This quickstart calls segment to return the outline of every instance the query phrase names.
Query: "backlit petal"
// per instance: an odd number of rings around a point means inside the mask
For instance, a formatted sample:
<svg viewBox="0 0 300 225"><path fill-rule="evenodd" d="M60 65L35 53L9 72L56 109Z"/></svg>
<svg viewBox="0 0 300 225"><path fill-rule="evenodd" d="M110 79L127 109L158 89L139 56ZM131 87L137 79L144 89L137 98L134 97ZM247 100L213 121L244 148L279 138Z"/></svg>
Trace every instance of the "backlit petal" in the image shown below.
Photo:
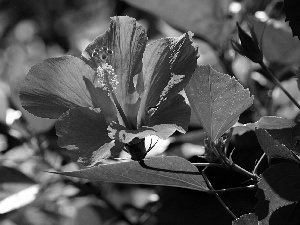
<svg viewBox="0 0 300 225"><path fill-rule="evenodd" d="M138 119L138 127L147 124L146 118L150 107L156 107L168 98L171 98L180 92L186 85L189 81L197 65L198 52L192 41L192 33L186 33L178 38L164 38L147 45L143 58L143 78L142 80L144 89L142 93L142 97Z"/></svg>
<svg viewBox="0 0 300 225"><path fill-rule="evenodd" d="M93 52L96 48L101 50L104 45L113 51L111 55L108 54L107 63L113 66L114 71L117 76L118 84L115 91L120 104L127 116L130 106L136 103L138 99L132 95L135 91L133 81L133 77L141 71L142 67L142 57L145 49L147 38L145 29L134 19L126 16L122 16L118 17L113 17L109 28L106 32L95 39L85 50L82 54L82 58L94 68L98 67L92 56Z"/></svg>
<svg viewBox="0 0 300 225"><path fill-rule="evenodd" d="M153 108L149 110L150 116L147 126L154 128L158 132L156 135L161 137L161 138L165 139L175 132L176 130L184 134L188 129L188 125L190 121L191 110L190 107L183 96L179 94L170 99L168 99L158 106L158 108ZM161 125L160 129L156 129L160 126Z"/></svg>
<svg viewBox="0 0 300 225"><path fill-rule="evenodd" d="M48 59L32 67L23 82L20 89L20 98L22 106L28 111L33 114L40 117L56 119L66 111L71 108L78 106L92 106L90 95L86 89L83 79L84 76L90 79L94 76L94 70L84 62L78 58L70 56L64 56L62 57Z"/></svg>
<svg viewBox="0 0 300 225"><path fill-rule="evenodd" d="M92 166L96 164L103 159L116 155L121 152L121 151L124 146L124 144L111 139L108 135L107 126L106 122L103 115L99 109L95 109L86 107L77 107L69 110L60 117L56 123L56 133L58 137L58 144L60 147L67 148L73 160L81 163L87 166Z"/></svg>

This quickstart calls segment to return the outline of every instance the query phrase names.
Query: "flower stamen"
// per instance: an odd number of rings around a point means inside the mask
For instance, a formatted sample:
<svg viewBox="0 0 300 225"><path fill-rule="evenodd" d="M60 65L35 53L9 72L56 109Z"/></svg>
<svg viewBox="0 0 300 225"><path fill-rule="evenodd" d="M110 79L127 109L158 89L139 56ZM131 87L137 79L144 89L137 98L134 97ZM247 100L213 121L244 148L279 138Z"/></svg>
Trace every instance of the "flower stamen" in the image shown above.
<svg viewBox="0 0 300 225"><path fill-rule="evenodd" d="M97 48L95 48L92 54L92 56L98 67L97 67L95 80L94 84L98 87L100 87L109 92L109 94L115 89L118 83L117 76L114 72L114 68L105 61L108 59L108 55L110 55L114 52L106 46L103 46L101 49Z"/></svg>

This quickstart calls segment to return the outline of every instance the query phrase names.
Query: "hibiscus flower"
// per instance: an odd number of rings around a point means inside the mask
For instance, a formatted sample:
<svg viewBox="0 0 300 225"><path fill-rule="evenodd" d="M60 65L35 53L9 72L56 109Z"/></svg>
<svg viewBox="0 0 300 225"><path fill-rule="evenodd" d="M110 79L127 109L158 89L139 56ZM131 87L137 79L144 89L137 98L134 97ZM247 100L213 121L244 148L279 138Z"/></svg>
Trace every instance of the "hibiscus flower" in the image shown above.
<svg viewBox="0 0 300 225"><path fill-rule="evenodd" d="M90 43L80 57L66 56L48 59L32 67L23 82L20 91L20 99L23 107L28 111L38 117L57 119L56 126L56 131L58 138L58 145L68 149L73 160L88 166L93 166L103 159L119 154L123 150L129 152L134 160L142 160L147 154L144 142L145 136L154 135L166 139L177 130L181 132L186 132L190 116L190 108L183 96L179 93L189 81L196 67L198 55L197 50L191 39L192 34L188 32L177 38L163 38L146 45L147 39L146 31L134 18L126 17L113 17L109 29Z"/></svg>

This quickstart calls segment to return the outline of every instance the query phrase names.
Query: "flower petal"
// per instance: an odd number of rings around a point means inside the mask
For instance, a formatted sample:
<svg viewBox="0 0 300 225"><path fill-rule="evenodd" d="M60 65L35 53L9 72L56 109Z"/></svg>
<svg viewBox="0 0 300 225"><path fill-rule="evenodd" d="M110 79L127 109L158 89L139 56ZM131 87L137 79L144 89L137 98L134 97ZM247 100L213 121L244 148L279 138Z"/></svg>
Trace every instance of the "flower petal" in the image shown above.
<svg viewBox="0 0 300 225"><path fill-rule="evenodd" d="M80 59L72 56L65 56L61 57L48 59L39 64L33 66L30 70L21 86L20 93L20 98L22 106L28 111L33 114L40 117L56 119L67 110L76 106L92 106L90 96L86 89L83 79L84 76L90 79L94 76L94 70Z"/></svg>
<svg viewBox="0 0 300 225"><path fill-rule="evenodd" d="M93 166L101 160L120 153L125 144L115 141L108 137L107 125L103 115L99 109L95 109L86 107L77 107L69 110L60 117L56 123L56 133L58 137L58 144L60 147L67 148L73 160L81 163L87 166Z"/></svg>
<svg viewBox="0 0 300 225"><path fill-rule="evenodd" d="M165 100L172 97L180 92L186 85L189 81L195 69L197 64L198 52L192 41L192 35L189 31L178 38L167 38L161 39L152 43L147 46L143 58L143 82L144 90L142 94L142 98L138 120L138 125L140 126L146 124L143 120L148 113L149 107L156 107Z"/></svg>
<svg viewBox="0 0 300 225"><path fill-rule="evenodd" d="M94 108L100 108L107 123L108 124L109 124L114 121L114 122L118 122L117 111L115 106L108 93L108 91L98 87L95 87L92 82L88 79L84 77L84 80L86 87L90 94L92 102Z"/></svg>
<svg viewBox="0 0 300 225"><path fill-rule="evenodd" d="M172 134L177 130L182 133L185 133L188 129L188 125L190 121L191 110L190 107L183 96L179 94L170 99L168 99L158 106L158 108L153 108L149 110L150 114L149 122L146 125L153 128L157 131L156 135L164 139L168 138ZM160 127L159 130L155 127Z"/></svg>
<svg viewBox="0 0 300 225"><path fill-rule="evenodd" d="M151 116L147 125L139 128L136 130L129 130L123 126L115 123L110 124L108 128L109 134L108 134L111 138L123 143L129 143L136 138L141 139L151 135L155 135L163 139L167 139L171 135L177 130L183 133L187 131L190 118L191 110L185 99L182 95L178 94L172 98L165 101L156 109L151 109Z"/></svg>
<svg viewBox="0 0 300 225"><path fill-rule="evenodd" d="M128 111L130 107L130 104L135 104L136 102L132 102L133 98L136 101L137 99L129 95L135 92L134 91L133 77L141 71L142 67L142 58L145 48L147 40L146 31L135 19L125 16L116 17L118 16L110 18L112 19L109 30L95 39L85 50L82 54L82 58L94 68L98 67L92 56L93 52L96 48L101 49L104 45L113 51L112 55L108 55L107 62L109 64L113 67L119 83L118 84L115 91L118 99L126 116L129 114Z"/></svg>

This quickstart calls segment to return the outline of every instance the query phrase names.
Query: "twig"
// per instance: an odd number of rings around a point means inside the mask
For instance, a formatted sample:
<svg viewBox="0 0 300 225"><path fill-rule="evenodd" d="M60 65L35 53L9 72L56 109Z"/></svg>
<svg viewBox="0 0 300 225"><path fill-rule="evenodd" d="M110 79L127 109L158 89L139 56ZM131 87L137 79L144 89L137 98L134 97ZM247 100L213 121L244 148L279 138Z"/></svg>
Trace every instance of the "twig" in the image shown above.
<svg viewBox="0 0 300 225"><path fill-rule="evenodd" d="M248 177L252 179L257 180L259 177L256 175L244 169L238 165L234 163L233 162L230 168L235 171Z"/></svg>
<svg viewBox="0 0 300 225"><path fill-rule="evenodd" d="M264 153L256 164L254 168L253 173L254 174L258 176L258 173L257 172L260 165L265 157L267 156L266 153Z"/></svg>
<svg viewBox="0 0 300 225"><path fill-rule="evenodd" d="M223 206L234 218L234 219L238 219L237 218L235 215L228 207L223 201L218 194L219 193L214 192L213 194L216 196L219 201ZM206 183L210 190L214 191L214 189L211 184L205 173L205 170L209 167L205 167L202 171L203 177Z"/></svg>
<svg viewBox="0 0 300 225"><path fill-rule="evenodd" d="M272 80L274 84L278 86L287 96L300 110L300 105L298 103L290 94L281 84L279 81L269 69L262 60L259 64L260 64L263 70L267 73L268 77Z"/></svg>
<svg viewBox="0 0 300 225"><path fill-rule="evenodd" d="M225 193L237 191L247 191L254 190L258 187L255 185L249 185L247 186L241 187L229 188L225 189L213 190L206 191L206 193L212 194L217 193Z"/></svg>
<svg viewBox="0 0 300 225"><path fill-rule="evenodd" d="M210 167L216 167L223 168L225 167L221 164L217 163L191 163L195 166Z"/></svg>

